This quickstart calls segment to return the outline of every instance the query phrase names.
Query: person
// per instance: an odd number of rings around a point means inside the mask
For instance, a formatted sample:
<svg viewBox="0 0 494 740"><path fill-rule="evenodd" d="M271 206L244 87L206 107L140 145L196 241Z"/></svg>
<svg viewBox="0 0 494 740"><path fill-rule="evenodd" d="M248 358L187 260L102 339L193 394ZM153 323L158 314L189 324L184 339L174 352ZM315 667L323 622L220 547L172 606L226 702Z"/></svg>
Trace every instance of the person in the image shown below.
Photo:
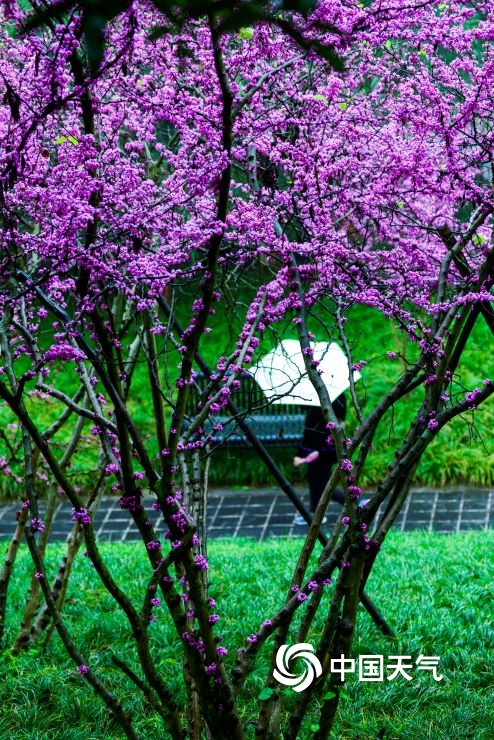
<svg viewBox="0 0 494 740"><path fill-rule="evenodd" d="M309 509L312 517L331 474L333 466L337 461L336 448L326 427L326 423L320 406L309 406L305 421L303 436L292 463L297 467L307 463L307 480L309 488L310 498ZM340 394L332 403L332 407L339 422L343 425L346 415L346 400L344 394ZM343 505L345 500L343 489L337 487L333 492L332 499ZM294 521L298 525L304 525L307 521L299 514Z"/></svg>

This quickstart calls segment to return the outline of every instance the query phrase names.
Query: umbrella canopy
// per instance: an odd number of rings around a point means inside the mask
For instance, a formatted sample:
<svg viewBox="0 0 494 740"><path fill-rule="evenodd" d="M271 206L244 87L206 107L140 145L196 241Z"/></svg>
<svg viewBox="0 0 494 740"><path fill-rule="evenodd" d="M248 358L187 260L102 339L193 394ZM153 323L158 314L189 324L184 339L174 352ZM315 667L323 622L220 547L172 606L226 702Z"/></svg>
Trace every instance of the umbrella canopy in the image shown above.
<svg viewBox="0 0 494 740"><path fill-rule="evenodd" d="M313 405L317 407L320 403L317 394L308 377L299 341L288 339L282 341L278 346L258 361L252 370L255 379L267 397L275 403L295 405ZM347 358L340 346L335 343L315 342L312 346L314 353L313 358L320 362L318 369L321 373L321 377L328 391L330 400L333 401L350 386ZM355 382L361 377L359 372L355 371L353 375Z"/></svg>

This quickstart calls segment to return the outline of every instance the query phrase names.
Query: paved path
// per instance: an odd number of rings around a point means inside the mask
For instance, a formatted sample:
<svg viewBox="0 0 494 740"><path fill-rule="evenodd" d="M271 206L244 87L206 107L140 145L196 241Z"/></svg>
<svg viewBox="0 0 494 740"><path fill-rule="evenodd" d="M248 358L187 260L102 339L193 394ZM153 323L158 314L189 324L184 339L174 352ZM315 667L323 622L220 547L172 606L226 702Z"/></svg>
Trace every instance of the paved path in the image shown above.
<svg viewBox="0 0 494 740"><path fill-rule="evenodd" d="M225 489L214 489L211 493L208 511L210 537L249 537L261 541L270 537L293 537L305 534L307 527L295 525L294 520L297 513L288 498L278 489L254 489L233 491ZM424 488L414 490L394 526L399 531L421 530L443 532L457 532L469 530L481 530L494 527L494 490L463 488L437 490ZM138 533L127 511L121 510L116 499L104 499L95 517L96 533L99 540L116 541L130 541L139 539ZM52 534L52 539L65 540L72 527L70 504L59 504ZM18 504L0 505L0 540L11 538ZM328 512L328 528L334 523L341 508L336 503L331 502ZM151 509L149 500L149 516L158 526L158 531L162 531L163 523Z"/></svg>

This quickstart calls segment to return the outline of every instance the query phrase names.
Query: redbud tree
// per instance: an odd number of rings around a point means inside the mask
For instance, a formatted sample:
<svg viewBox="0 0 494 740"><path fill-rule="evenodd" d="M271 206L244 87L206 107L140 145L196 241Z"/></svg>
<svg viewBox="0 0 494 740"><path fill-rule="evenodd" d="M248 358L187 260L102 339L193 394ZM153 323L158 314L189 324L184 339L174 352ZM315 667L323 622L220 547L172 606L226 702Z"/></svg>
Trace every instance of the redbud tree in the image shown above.
<svg viewBox="0 0 494 740"><path fill-rule="evenodd" d="M66 3L39 28L25 30L25 4L4 2L0 48L3 97L0 106L1 371L0 396L19 425L18 445L8 448L22 459L23 492L17 525L0 578L2 628L10 576L22 531L33 560L33 580L16 650L35 638L50 620L79 672L105 703L127 738L136 738L135 719L80 649L74 629L62 609L70 566L80 542L135 641L133 656L116 656L115 665L143 693L171 737L246 737L238 706L259 655L272 656L258 710L256 738L298 738L307 712L320 705L316 738L328 738L337 709L342 681L330 669L331 658L351 651L359 599L383 541L404 504L424 449L454 417L479 406L493 393L494 385L479 366L476 386L466 389L459 381L462 358L477 320L494 330L492 300L494 5L486 3L320 1L307 16L283 14L232 31L213 10L172 30L148 2L123 3L106 28L104 55L98 67L89 64L84 25L76 4ZM218 621L223 611L207 594L214 577L206 553L207 466L220 416L259 351L259 342L290 322L296 331L339 458L299 555L285 599L241 645L222 645ZM354 357L348 327L355 304L388 316L411 350L400 357L393 386L370 408L352 378L366 361ZM138 604L117 577L95 538L93 519L101 494L110 489L140 533L142 546L131 555L148 582ZM339 340L347 355L351 382L349 394L358 424L349 438L336 419L310 346L315 325L318 337ZM323 674L298 697L284 727L280 720L283 697L272 673L279 645L312 640ZM361 481L376 432L412 393L416 410L370 505L360 509ZM157 618L170 621L180 641L187 709L176 701L149 624ZM72 503L74 530L55 584L47 582L45 556L52 513L59 498ZM212 355L211 321L216 311L235 314L237 335L212 362L210 383L201 395L196 387L198 358ZM346 491L345 517L309 568L324 512L337 483ZM74 483L69 466L88 444L95 451L95 473L84 487ZM160 512L167 527L161 532L150 521L151 508ZM45 518L39 515L38 494L49 492ZM325 612L322 631L311 631L316 613Z"/></svg>

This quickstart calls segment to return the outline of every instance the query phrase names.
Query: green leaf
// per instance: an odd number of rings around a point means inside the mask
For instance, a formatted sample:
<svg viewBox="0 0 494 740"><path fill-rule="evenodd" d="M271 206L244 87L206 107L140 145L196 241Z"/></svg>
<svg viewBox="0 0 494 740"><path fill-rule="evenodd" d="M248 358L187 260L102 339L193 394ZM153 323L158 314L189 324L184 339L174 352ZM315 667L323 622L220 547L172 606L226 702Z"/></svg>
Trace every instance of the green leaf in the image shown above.
<svg viewBox="0 0 494 740"><path fill-rule="evenodd" d="M260 693L258 697L259 700L264 701L269 700L273 694L275 689L267 687L264 687Z"/></svg>
<svg viewBox="0 0 494 740"><path fill-rule="evenodd" d="M349 694L343 691L340 691L340 695L339 693L340 698L345 700L349 700L350 698Z"/></svg>
<svg viewBox="0 0 494 740"><path fill-rule="evenodd" d="M244 40L251 40L253 37L253 29L250 25L249 27L240 27L238 35L239 39Z"/></svg>
<svg viewBox="0 0 494 740"><path fill-rule="evenodd" d="M475 234L472 239L473 243L476 245L484 244L486 243L486 239L483 235L479 234Z"/></svg>
<svg viewBox="0 0 494 740"><path fill-rule="evenodd" d="M392 48L392 40L390 39L388 39L385 44L385 48L389 50L393 49Z"/></svg>
<svg viewBox="0 0 494 740"><path fill-rule="evenodd" d="M403 201L398 201L397 200L396 205L399 208L403 208L405 204L404 203Z"/></svg>
<svg viewBox="0 0 494 740"><path fill-rule="evenodd" d="M313 96L315 100L321 101L325 103L327 106L329 103L329 102L328 98L321 94L316 94Z"/></svg>
<svg viewBox="0 0 494 740"><path fill-rule="evenodd" d="M329 691L322 697L324 701L325 700L329 700L335 697L336 697L336 693Z"/></svg>
<svg viewBox="0 0 494 740"><path fill-rule="evenodd" d="M340 104L340 109L343 111L345 111L347 107L347 104L343 102L341 103Z"/></svg>
<svg viewBox="0 0 494 740"><path fill-rule="evenodd" d="M55 144L58 145L68 141L74 145L75 146L77 146L79 142L77 138L71 135L67 136L62 136L58 138L55 140Z"/></svg>
<svg viewBox="0 0 494 740"><path fill-rule="evenodd" d="M316 733L314 732L318 732L320 728L320 725L316 724L312 724L311 726L310 724L310 731Z"/></svg>

